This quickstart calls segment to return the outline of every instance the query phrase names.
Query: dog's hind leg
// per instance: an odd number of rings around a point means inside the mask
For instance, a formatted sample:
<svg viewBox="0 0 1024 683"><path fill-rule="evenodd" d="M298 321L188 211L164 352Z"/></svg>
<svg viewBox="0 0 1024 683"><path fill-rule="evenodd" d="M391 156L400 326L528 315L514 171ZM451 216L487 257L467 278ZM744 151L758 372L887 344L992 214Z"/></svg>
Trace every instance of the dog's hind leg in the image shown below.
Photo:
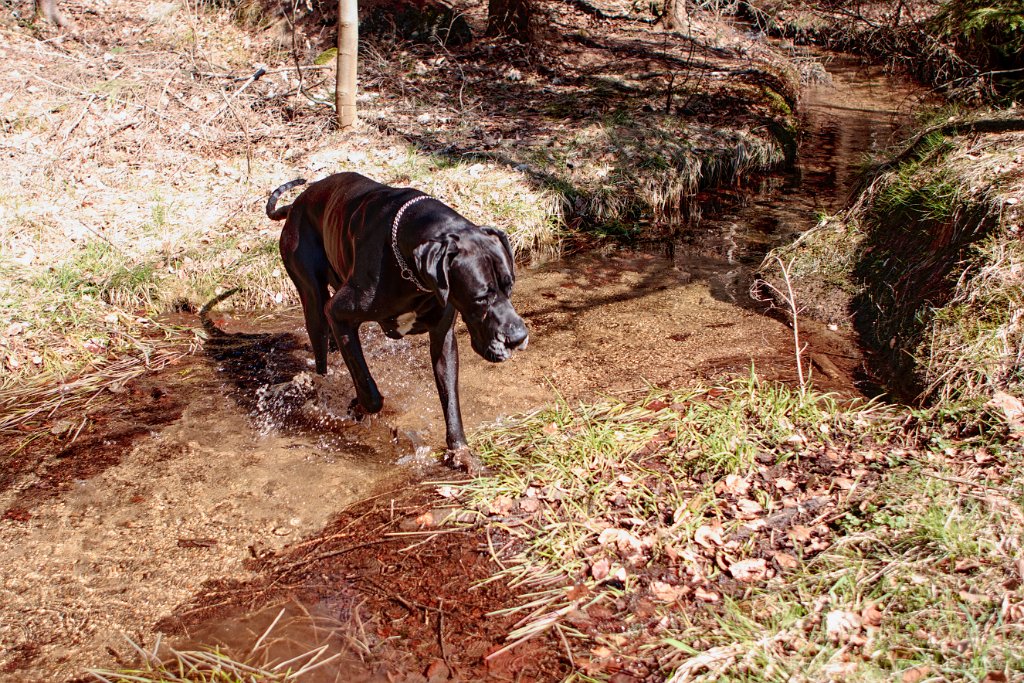
<svg viewBox="0 0 1024 683"><path fill-rule="evenodd" d="M310 287L307 294L300 286L299 290L307 329L313 351L316 371L319 375L325 375L327 371L328 338L329 330L324 314L324 310L328 297L326 282L322 282Z"/></svg>
<svg viewBox="0 0 1024 683"><path fill-rule="evenodd" d="M349 314L353 309L349 300L355 297L350 289L343 285L334 295L325 307L326 317L345 361L355 387L359 404L368 413L377 413L383 408L383 399L366 363L358 333L358 325L349 321Z"/></svg>
<svg viewBox="0 0 1024 683"><path fill-rule="evenodd" d="M311 230L301 231L297 226L292 224L292 220L301 220L301 217L290 217L281 239L281 252L286 271L296 287L302 304L305 321L314 356L316 373L326 375L329 331L325 315L325 309L329 296L328 284L331 270L318 235Z"/></svg>

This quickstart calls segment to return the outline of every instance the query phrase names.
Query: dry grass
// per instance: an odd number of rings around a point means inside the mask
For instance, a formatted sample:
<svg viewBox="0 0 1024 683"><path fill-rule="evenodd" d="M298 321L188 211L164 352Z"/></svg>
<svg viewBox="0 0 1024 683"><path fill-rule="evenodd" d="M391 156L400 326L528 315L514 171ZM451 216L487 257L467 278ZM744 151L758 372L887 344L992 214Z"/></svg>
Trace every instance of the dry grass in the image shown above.
<svg viewBox="0 0 1024 683"><path fill-rule="evenodd" d="M331 67L316 64L321 47L311 29L295 34L272 17L243 22L214 7L204 1L165 6L118 0L96 18L73 6L74 36L8 17L1 21L0 138L6 155L0 169L0 358L7 393L22 385L29 394L132 359L140 366L166 342L192 343L193 333L168 323L167 313L192 310L229 288L242 290L225 305L247 310L296 304L296 297L276 254L277 227L261 211L268 190L297 176L315 178L340 170L357 170L389 184L420 186L476 222L503 227L523 260L556 256L564 224L596 226L597 233L636 233L636 216L671 216L683 212L697 190L782 162L781 145L764 124L788 126L795 74L765 47L711 21L695 21L689 35L672 42L643 24L626 21L604 27L616 37L607 46L569 41L545 57L484 41L465 53L377 37L364 43L362 124L350 133L333 131ZM551 7L552 21L579 28L591 20L560 4ZM639 52L625 60L615 43L635 39ZM556 84L545 59L565 72Z"/></svg>
<svg viewBox="0 0 1024 683"><path fill-rule="evenodd" d="M485 525L501 579L533 589L513 612L521 616L507 647L548 632L558 633L582 680L604 680L618 671L643 677L659 670L673 681L865 681L898 679L917 668L939 680L976 680L1017 671L1024 662L1024 568L1018 564L1024 523L1021 449L996 416L974 412L915 412L873 405L841 406L811 390L799 392L751 379L726 386L650 395L639 401L556 407L495 428L476 444L494 473L470 483L440 485L439 494L463 506L450 519Z"/></svg>

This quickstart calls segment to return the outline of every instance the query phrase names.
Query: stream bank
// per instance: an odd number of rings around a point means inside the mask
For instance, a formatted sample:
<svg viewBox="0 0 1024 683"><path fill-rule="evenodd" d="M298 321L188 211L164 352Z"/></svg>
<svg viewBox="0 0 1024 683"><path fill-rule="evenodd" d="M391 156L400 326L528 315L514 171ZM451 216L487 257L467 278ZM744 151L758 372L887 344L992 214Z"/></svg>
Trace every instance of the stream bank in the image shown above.
<svg viewBox="0 0 1024 683"><path fill-rule="evenodd" d="M831 215L796 241L772 253L791 265L792 285L807 302L806 315L820 322L854 326L886 375L888 391L905 400L931 402L985 401L1004 393L1024 396L1024 297L1024 255L1020 240L1024 194L1024 123L1013 110L948 120L924 130L870 175L865 190L851 206ZM781 276L776 263L765 262L765 275L778 286Z"/></svg>

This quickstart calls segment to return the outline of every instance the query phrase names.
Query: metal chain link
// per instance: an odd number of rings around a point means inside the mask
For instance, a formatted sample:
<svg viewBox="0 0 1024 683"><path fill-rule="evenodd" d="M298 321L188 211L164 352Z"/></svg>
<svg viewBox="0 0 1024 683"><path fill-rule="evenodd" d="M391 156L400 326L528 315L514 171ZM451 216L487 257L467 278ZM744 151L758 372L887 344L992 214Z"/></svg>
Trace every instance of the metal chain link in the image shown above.
<svg viewBox="0 0 1024 683"><path fill-rule="evenodd" d="M394 254L400 269L402 278L413 283L420 290L424 292L430 292L430 289L422 285L401 255L398 248L397 241L397 234L400 220L405 211L414 204L425 199L431 199L430 195L422 195L413 198L404 203L395 215L392 226L391 239L391 243Z"/></svg>

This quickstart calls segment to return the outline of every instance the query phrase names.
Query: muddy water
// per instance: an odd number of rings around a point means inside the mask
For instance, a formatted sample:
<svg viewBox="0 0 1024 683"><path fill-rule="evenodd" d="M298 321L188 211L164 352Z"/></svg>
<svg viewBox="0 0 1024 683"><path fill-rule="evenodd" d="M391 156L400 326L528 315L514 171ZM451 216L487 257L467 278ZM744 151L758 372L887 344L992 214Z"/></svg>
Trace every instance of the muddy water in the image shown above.
<svg viewBox="0 0 1024 683"><path fill-rule="evenodd" d="M386 399L383 413L355 422L347 412L355 393L340 357L332 353L328 378L314 378L299 312L256 318L218 315L205 356L172 369L162 380L187 403L182 416L97 476L74 483L69 494L34 505L29 521L0 520L0 566L22 568L5 574L0 589L0 639L13 657L0 661L0 680L62 680L90 665L114 666L109 652L131 662L133 650L121 636L152 646L154 622L188 603L207 579L246 578L245 559L315 534L341 508L377 489L402 486L408 478L448 474L431 467L429 453L443 445L443 422L429 367L425 337L389 341L374 327L363 330L367 359ZM836 207L850 187L862 154L887 141L909 94L875 72L837 61L831 65L833 83L807 87L802 101L808 128L798 173L774 176L752 189L709 197L702 219L680 229L668 248L632 251L612 249L521 270L513 299L531 329L530 349L497 366L473 355L464 329L460 330L462 404L468 431L557 400L595 399L605 395L636 397L656 387L756 370L760 376L790 380L795 377L790 328L750 307L745 298L751 272L767 248L813 225L816 211ZM327 642L350 664L321 668L322 680L353 680L366 668L338 625L349 598L338 596L338 604L290 605L275 630L275 641L289 644L274 655L284 658ZM825 332L811 343L820 386L850 392L857 358L848 340ZM280 607L211 624L192 634L196 641L222 644L243 655L280 611ZM0 509L8 509L33 482L26 481L0 496Z"/></svg>
<svg viewBox="0 0 1024 683"><path fill-rule="evenodd" d="M814 224L818 213L839 210L855 189L860 169L869 156L891 145L898 130L907 124L926 96L920 89L887 76L881 66L865 65L852 57L805 52L803 58L821 60L829 71L802 88L799 112L803 133L799 149L799 163L794 172L773 174L751 186L709 193L702 205L701 215L686 225L678 226L674 246L676 264L705 280L716 297L749 306L748 289L752 274L769 248L791 240Z"/></svg>

